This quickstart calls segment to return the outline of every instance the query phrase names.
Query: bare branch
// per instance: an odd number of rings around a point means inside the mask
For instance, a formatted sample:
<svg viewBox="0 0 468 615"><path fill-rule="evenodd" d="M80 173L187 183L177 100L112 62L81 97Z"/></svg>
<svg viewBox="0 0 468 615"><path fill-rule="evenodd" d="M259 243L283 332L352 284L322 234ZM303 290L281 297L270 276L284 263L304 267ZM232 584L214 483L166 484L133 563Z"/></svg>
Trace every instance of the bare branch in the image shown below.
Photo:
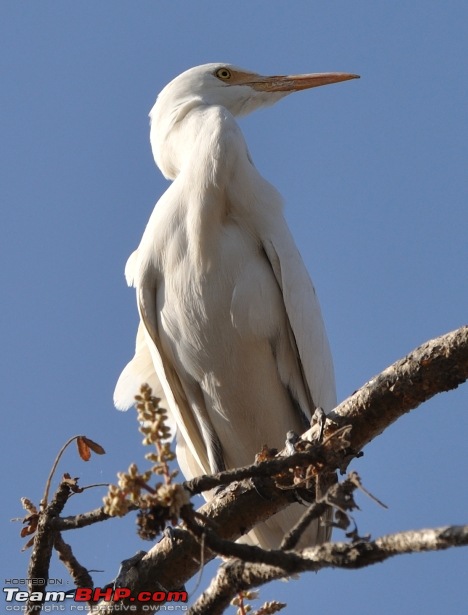
<svg viewBox="0 0 468 615"><path fill-rule="evenodd" d="M468 325L429 341L423 344L373 378L352 395L340 404L328 416L339 425L352 424L350 445L353 450L358 451L386 429L390 425L406 413L416 408L422 403L439 393L454 389L468 379ZM326 426L324 434L328 434ZM311 429L305 435L311 434Z"/></svg>
<svg viewBox="0 0 468 615"><path fill-rule="evenodd" d="M318 518L324 514L328 506L323 502L315 502L310 505L303 515L296 524L284 537L280 546L280 550L289 550L294 549L304 532L313 520Z"/></svg>
<svg viewBox="0 0 468 615"><path fill-rule="evenodd" d="M189 610L190 615L217 615L222 613L237 593L285 576L306 571L317 571L324 568L332 568L354 569L361 568L384 561L396 555L420 552L443 550L452 547L468 545L468 525L402 532L385 536L369 542L363 541L352 543L330 543L296 552L269 551L270 561L277 560L275 565L245 563L238 559L232 560L220 568L210 586Z"/></svg>
<svg viewBox="0 0 468 615"><path fill-rule="evenodd" d="M64 479L60 484L52 500L39 515L38 523L28 570L28 577L29 581L28 586L29 592L42 592L44 585L42 584L44 580L49 578L49 569L56 532L51 526L53 519L57 517L63 509L71 493L71 484ZM42 602L34 602L28 601L26 613L34 613L40 611L42 607Z"/></svg>
<svg viewBox="0 0 468 615"><path fill-rule="evenodd" d="M60 533L58 531L55 536L54 547L58 554L60 559L69 572L73 580L76 587L86 587L90 588L93 587L93 581L88 571L78 561L74 555L70 546L63 539Z"/></svg>
<svg viewBox="0 0 468 615"><path fill-rule="evenodd" d="M61 531L76 529L88 526L98 522L104 521L112 518L109 514L105 513L103 507L101 507L91 511L72 516L62 517L54 520L54 528ZM138 510L137 506L133 506L133 510Z"/></svg>

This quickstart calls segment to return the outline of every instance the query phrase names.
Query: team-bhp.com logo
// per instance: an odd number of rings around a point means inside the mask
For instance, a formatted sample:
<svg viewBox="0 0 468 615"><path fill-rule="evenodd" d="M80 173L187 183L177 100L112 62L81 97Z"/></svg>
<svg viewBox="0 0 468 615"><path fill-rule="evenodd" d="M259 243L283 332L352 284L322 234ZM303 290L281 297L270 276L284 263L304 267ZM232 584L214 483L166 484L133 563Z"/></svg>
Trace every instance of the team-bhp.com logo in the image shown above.
<svg viewBox="0 0 468 615"><path fill-rule="evenodd" d="M117 602L125 599L129 611L133 610L131 602L138 603L144 607L145 603L187 603L188 595L186 591L158 591L154 592L142 591L132 597L130 589L123 587L114 588L110 587L102 588L80 588L70 591L27 592L14 587L2 588L6 595L7 611L16 611L22 609L11 605L11 603L40 602L57 604L68 602L68 610L83 610L82 603L98 602L102 600L108 602L112 601ZM69 604L76 601L77 605ZM10 602L10 608L7 607Z"/></svg>

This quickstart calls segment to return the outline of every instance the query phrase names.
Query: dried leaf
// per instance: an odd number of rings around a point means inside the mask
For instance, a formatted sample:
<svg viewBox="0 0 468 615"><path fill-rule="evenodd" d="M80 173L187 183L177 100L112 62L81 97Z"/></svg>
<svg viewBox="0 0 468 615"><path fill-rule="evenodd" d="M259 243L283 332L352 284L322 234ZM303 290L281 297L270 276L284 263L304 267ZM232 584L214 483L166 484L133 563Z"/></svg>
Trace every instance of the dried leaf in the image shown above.
<svg viewBox="0 0 468 615"><path fill-rule="evenodd" d="M265 602L263 606L252 615L272 615L277 612L278 612L287 606L286 603L282 603L278 601L274 600L269 602Z"/></svg>
<svg viewBox="0 0 468 615"><path fill-rule="evenodd" d="M255 455L255 463L261 463L261 462L273 459L278 452L278 450L273 448L269 448L265 445L263 445L261 451Z"/></svg>
<svg viewBox="0 0 468 615"><path fill-rule="evenodd" d="M37 527L37 523L35 524L30 524L22 528L20 535L23 538L32 534L36 531Z"/></svg>
<svg viewBox="0 0 468 615"><path fill-rule="evenodd" d="M21 502L24 509L33 514L37 514L38 512L36 507L33 503L32 501L25 497L23 497L22 499L21 497Z"/></svg>
<svg viewBox="0 0 468 615"><path fill-rule="evenodd" d="M76 441L77 443L78 453L82 460L86 462L90 459L91 455L91 450L84 438L84 436L79 436Z"/></svg>
<svg viewBox="0 0 468 615"><path fill-rule="evenodd" d="M24 551L30 548L34 543L34 537L33 537L24 545L21 551L23 552Z"/></svg>
<svg viewBox="0 0 468 615"><path fill-rule="evenodd" d="M23 523L26 524L20 531L20 536L23 538L30 535L34 534L38 526L39 514L35 513L27 515L23 520ZM34 537L23 547L23 551L31 546L34 540Z"/></svg>
<svg viewBox="0 0 468 615"><path fill-rule="evenodd" d="M62 478L62 482L66 482L71 485L76 484L78 479L77 477L73 478L71 477L69 473L64 473Z"/></svg>
<svg viewBox="0 0 468 615"><path fill-rule="evenodd" d="M76 477L72 478L68 473L65 473L62 478L62 482L66 483L69 487L72 492L75 493L81 493L85 490L84 489L78 486L78 477Z"/></svg>
<svg viewBox="0 0 468 615"><path fill-rule="evenodd" d="M105 454L105 451L103 447L97 443L90 439L85 436L81 436L83 442L87 444L90 449L95 453L101 455Z"/></svg>
<svg viewBox="0 0 468 615"><path fill-rule="evenodd" d="M333 523L333 527L340 528L338 529L346 530L349 526L352 521L351 520L350 516L343 511L339 509L335 509L334 519Z"/></svg>
<svg viewBox="0 0 468 615"><path fill-rule="evenodd" d="M351 472L348 479L352 482L370 498L383 508L388 509L388 506L385 504L365 488L361 483L359 475L355 472Z"/></svg>

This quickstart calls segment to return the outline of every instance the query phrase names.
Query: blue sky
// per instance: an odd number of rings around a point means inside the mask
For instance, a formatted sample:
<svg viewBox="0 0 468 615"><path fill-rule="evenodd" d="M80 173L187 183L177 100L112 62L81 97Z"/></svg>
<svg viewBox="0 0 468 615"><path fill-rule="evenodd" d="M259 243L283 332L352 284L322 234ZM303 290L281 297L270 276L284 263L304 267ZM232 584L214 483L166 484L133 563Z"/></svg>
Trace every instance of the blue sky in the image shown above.
<svg viewBox="0 0 468 615"><path fill-rule="evenodd" d="M361 80L296 94L240 121L257 168L284 194L287 218L319 293L335 360L340 401L371 377L422 342L466 323L468 308L467 262L468 47L466 2L374 2L183 2L102 0L98 3L5 1L0 6L0 121L2 309L3 441L2 578L25 577L28 555L20 553L19 525L9 519L21 515L20 496L39 501L55 453L69 436L82 432L101 443L109 453L85 464L69 451L59 468L80 477L80 485L110 481L134 459L144 466L134 414L114 411L111 393L121 369L132 354L137 318L134 296L122 277L126 258L137 245L153 205L168 185L154 165L149 144L147 115L159 90L186 67L221 60L266 74L333 71L357 72ZM386 511L359 495L358 530L375 536L399 530L467 522L467 387L435 399L401 420L367 448L364 457L353 464L367 488L390 506ZM465 613L468 596L467 550L458 549L443 553L408 556L360 572L328 571L261 589L261 598L288 601L287 613L301 612L406 614ZM66 535L83 566L104 571L93 575L98 586L113 578L121 560L150 545L137 539L132 518ZM103 489L93 489L74 497L65 511L70 514L100 506ZM55 561L50 576L68 579L64 569ZM209 582L211 568L202 577L201 588Z"/></svg>

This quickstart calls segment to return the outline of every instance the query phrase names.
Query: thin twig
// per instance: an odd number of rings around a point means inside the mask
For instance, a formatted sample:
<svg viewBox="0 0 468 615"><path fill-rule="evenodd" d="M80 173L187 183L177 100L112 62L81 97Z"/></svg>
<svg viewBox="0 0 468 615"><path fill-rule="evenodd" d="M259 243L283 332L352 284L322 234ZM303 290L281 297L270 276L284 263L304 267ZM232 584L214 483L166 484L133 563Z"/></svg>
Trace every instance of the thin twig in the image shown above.
<svg viewBox="0 0 468 615"><path fill-rule="evenodd" d="M46 484L45 491L42 499L39 505L43 508L47 505L48 497L50 489L51 482L57 466L59 462L61 457L66 449L73 441L78 439L81 435L75 435L68 440L62 447L56 457L52 467L49 474Z"/></svg>
<svg viewBox="0 0 468 615"><path fill-rule="evenodd" d="M279 548L281 550L291 550L295 548L299 541L302 535L313 520L318 518L326 512L329 507L325 502L315 502L310 505L299 520L289 532L284 537Z"/></svg>

